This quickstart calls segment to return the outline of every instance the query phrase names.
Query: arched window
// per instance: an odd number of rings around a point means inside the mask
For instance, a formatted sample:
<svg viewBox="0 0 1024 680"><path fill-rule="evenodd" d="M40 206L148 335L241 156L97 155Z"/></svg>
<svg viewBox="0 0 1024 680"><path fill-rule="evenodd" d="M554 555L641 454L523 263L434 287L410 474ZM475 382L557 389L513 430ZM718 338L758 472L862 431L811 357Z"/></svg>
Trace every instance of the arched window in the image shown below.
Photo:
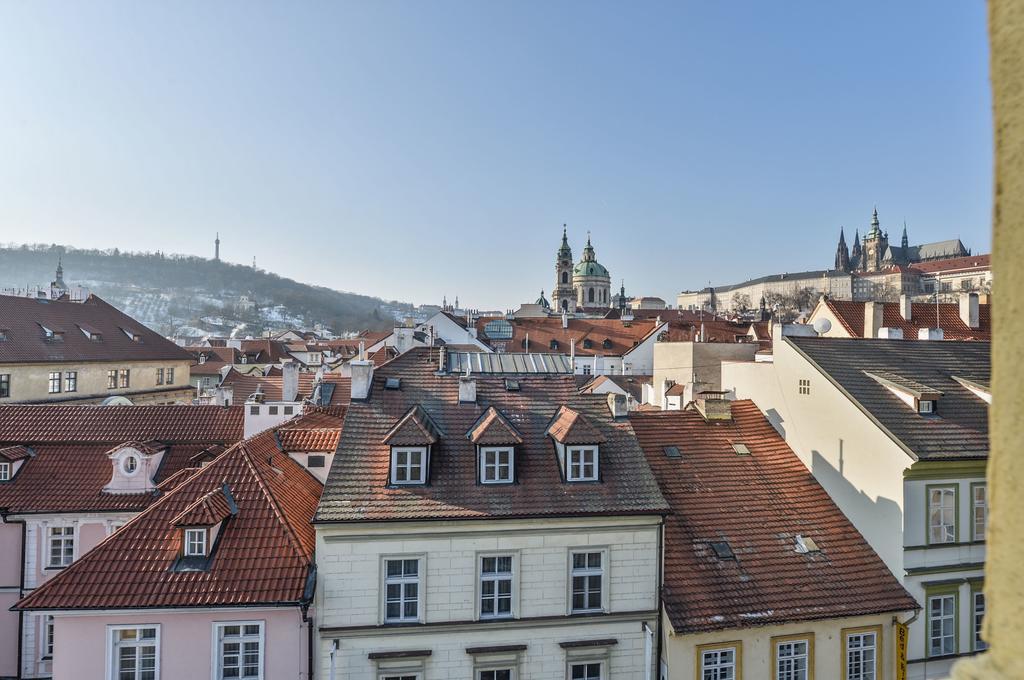
<svg viewBox="0 0 1024 680"><path fill-rule="evenodd" d="M595 297L594 290L593 288L589 288L588 291L588 302L594 302Z"/></svg>
<svg viewBox="0 0 1024 680"><path fill-rule="evenodd" d="M561 283L563 284L567 284L568 282L568 273L567 271L563 271L561 275Z"/></svg>
<svg viewBox="0 0 1024 680"><path fill-rule="evenodd" d="M563 310L567 310L568 308L568 300L566 299L562 299L561 302L561 309Z"/></svg>

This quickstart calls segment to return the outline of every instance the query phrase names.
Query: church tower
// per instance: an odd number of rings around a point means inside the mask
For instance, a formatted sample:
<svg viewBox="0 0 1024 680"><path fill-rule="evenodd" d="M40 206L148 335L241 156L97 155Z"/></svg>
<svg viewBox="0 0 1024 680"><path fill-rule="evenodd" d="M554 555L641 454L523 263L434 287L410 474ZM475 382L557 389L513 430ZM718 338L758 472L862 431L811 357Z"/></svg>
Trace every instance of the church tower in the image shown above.
<svg viewBox="0 0 1024 680"><path fill-rule="evenodd" d="M576 293L577 307L608 308L612 305L610 292L611 280L608 270L596 260L595 250L588 235L588 240L581 260L572 270L572 284Z"/></svg>
<svg viewBox="0 0 1024 680"><path fill-rule="evenodd" d="M862 253L859 233L859 229L855 230L855 235L850 255L850 263L851 271L860 271L862 268Z"/></svg>
<svg viewBox="0 0 1024 680"><path fill-rule="evenodd" d="M843 228L841 227L835 260L834 269L839 271L850 272L850 257L846 242Z"/></svg>
<svg viewBox="0 0 1024 680"><path fill-rule="evenodd" d="M575 312L576 303L572 283L573 258L572 251L567 238L567 227L563 223L563 235L560 247L557 252L556 259L556 283L552 291L552 304L557 311Z"/></svg>
<svg viewBox="0 0 1024 680"><path fill-rule="evenodd" d="M871 224L871 228L864 239L862 248L863 252L863 270L870 272L878 271L881 269L882 261L888 246L887 235L881 231L877 211L877 207L873 212Z"/></svg>

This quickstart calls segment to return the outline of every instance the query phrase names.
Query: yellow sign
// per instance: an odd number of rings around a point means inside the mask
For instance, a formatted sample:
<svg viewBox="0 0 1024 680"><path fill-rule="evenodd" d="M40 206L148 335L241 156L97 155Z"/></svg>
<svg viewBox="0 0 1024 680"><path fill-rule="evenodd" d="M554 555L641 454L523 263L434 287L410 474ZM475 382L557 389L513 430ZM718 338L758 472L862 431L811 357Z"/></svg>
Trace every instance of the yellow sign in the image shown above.
<svg viewBox="0 0 1024 680"><path fill-rule="evenodd" d="M897 622L895 628L896 645L895 649L896 665L895 680L906 680L907 676L907 653L908 631L907 625Z"/></svg>

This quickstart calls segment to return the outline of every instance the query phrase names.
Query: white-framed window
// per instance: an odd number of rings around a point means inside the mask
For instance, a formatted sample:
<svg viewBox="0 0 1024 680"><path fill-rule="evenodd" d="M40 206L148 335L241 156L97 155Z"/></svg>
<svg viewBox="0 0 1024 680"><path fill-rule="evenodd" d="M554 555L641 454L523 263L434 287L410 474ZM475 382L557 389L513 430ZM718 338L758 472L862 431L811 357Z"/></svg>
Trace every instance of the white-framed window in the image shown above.
<svg viewBox="0 0 1024 680"><path fill-rule="evenodd" d="M77 371L66 371L64 379L64 392L77 392Z"/></svg>
<svg viewBox="0 0 1024 680"><path fill-rule="evenodd" d="M202 528L196 529L186 529L184 544L185 548L184 552L185 556L207 556L207 529Z"/></svg>
<svg viewBox="0 0 1024 680"><path fill-rule="evenodd" d="M0 462L0 482L9 481L10 477L11 469L10 463L6 462Z"/></svg>
<svg viewBox="0 0 1024 680"><path fill-rule="evenodd" d="M383 674L379 675L379 680L422 680L422 675L419 673L407 673L405 674Z"/></svg>
<svg viewBox="0 0 1024 680"><path fill-rule="evenodd" d="M497 484L514 482L514 449L510 447L483 447L480 454L480 481L484 484Z"/></svg>
<svg viewBox="0 0 1024 680"><path fill-rule="evenodd" d="M156 385L164 385L164 368L156 368Z"/></svg>
<svg viewBox="0 0 1024 680"><path fill-rule="evenodd" d="M934 400L919 400L918 405L918 412L922 414L929 414L934 413L935 409L935 404Z"/></svg>
<svg viewBox="0 0 1024 680"><path fill-rule="evenodd" d="M956 542L956 488L952 486L946 487L928 487L929 529L929 543L935 544Z"/></svg>
<svg viewBox="0 0 1024 680"><path fill-rule="evenodd" d="M810 379L798 379L798 390L799 394L804 395L810 395Z"/></svg>
<svg viewBox="0 0 1024 680"><path fill-rule="evenodd" d="M733 647L720 647L712 649L705 649L700 652L700 668L701 674L699 680L737 680L737 649Z"/></svg>
<svg viewBox="0 0 1024 680"><path fill-rule="evenodd" d="M477 680L514 680L514 673L512 668L503 668L501 669L493 669L481 670L477 672Z"/></svg>
<svg viewBox="0 0 1024 680"><path fill-rule="evenodd" d="M127 455L122 462L122 469L126 475L133 475L138 469L138 458L133 455Z"/></svg>
<svg viewBox="0 0 1024 680"><path fill-rule="evenodd" d="M420 583L420 558L389 558L384 560L384 622L411 622L419 620L420 609L419 605Z"/></svg>
<svg viewBox="0 0 1024 680"><path fill-rule="evenodd" d="M513 613L512 609L513 601L513 555L486 555L480 557L480 615L482 619L511 617Z"/></svg>
<svg viewBox="0 0 1024 680"><path fill-rule="evenodd" d="M159 624L140 626L110 626L108 630L111 675L110 680L159 680L159 660L160 633Z"/></svg>
<svg viewBox="0 0 1024 680"><path fill-rule="evenodd" d="M880 680L877 676L879 659L878 638L878 632L874 630L861 630L846 633L845 642L846 656L845 660L846 670L846 680Z"/></svg>
<svg viewBox="0 0 1024 680"><path fill-rule="evenodd" d="M65 567L71 564L74 558L74 528L70 526L61 526L57 527L50 527L48 532L49 544L49 556L48 567Z"/></svg>
<svg viewBox="0 0 1024 680"><path fill-rule="evenodd" d="M568 481L597 481L599 473L598 446L568 446L566 453L567 458L566 475Z"/></svg>
<svg viewBox="0 0 1024 680"><path fill-rule="evenodd" d="M51 614L44 617L43 630L43 654L45 658L53 658L54 642L54 618Z"/></svg>
<svg viewBox="0 0 1024 680"><path fill-rule="evenodd" d="M393 447L391 459L391 484L422 484L426 483L427 457L427 449L423 447Z"/></svg>
<svg viewBox="0 0 1024 680"><path fill-rule="evenodd" d="M118 383L120 388L130 388L130 369L119 369L118 374Z"/></svg>
<svg viewBox="0 0 1024 680"><path fill-rule="evenodd" d="M262 621L244 621L240 622L222 622L214 623L214 633L216 654L214 671L216 680L262 680L263 676L264 638L264 625Z"/></svg>
<svg viewBox="0 0 1024 680"><path fill-rule="evenodd" d="M942 656L956 653L956 593L945 593L928 597L928 656Z"/></svg>
<svg viewBox="0 0 1024 680"><path fill-rule="evenodd" d="M175 379L174 375L175 371L174 367L168 367L166 370L166 384L170 385L174 384Z"/></svg>
<svg viewBox="0 0 1024 680"><path fill-rule="evenodd" d="M775 680L807 680L809 670L809 652L810 644L807 639L801 640L782 640L776 642L776 673Z"/></svg>
<svg viewBox="0 0 1024 680"><path fill-rule="evenodd" d="M604 583L606 552L602 550L570 551L570 611L574 613L602 611L604 606Z"/></svg>
<svg viewBox="0 0 1024 680"><path fill-rule="evenodd" d="M569 680L602 680L603 676L603 662L597 661L588 661L586 662L574 662L569 664Z"/></svg>
<svg viewBox="0 0 1024 680"><path fill-rule="evenodd" d="M61 390L61 380L62 376L60 372L49 372L49 378L48 393L59 393Z"/></svg>
<svg viewBox="0 0 1024 680"><path fill-rule="evenodd" d="M973 648L976 651L986 650L988 646L982 637L982 624L985 613L985 597L984 592L977 590L972 593L973 607L973 631L974 629Z"/></svg>
<svg viewBox="0 0 1024 680"><path fill-rule="evenodd" d="M987 503L987 486L982 483L972 485L972 536L973 540L978 541L984 540L986 535L988 510Z"/></svg>

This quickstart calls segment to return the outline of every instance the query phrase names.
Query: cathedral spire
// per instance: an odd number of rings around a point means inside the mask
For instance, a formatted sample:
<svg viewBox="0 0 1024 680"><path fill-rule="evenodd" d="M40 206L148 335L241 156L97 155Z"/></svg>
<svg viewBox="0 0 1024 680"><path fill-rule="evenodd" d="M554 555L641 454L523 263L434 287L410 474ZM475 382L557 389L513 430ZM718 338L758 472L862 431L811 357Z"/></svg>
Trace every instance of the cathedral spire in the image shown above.
<svg viewBox="0 0 1024 680"><path fill-rule="evenodd" d="M859 229L855 230L855 235L850 254L850 271L856 271L862 269L862 252L859 235Z"/></svg>
<svg viewBox="0 0 1024 680"><path fill-rule="evenodd" d="M909 242L907 230L906 221L904 221L902 236L901 241L901 247L906 250L909 246Z"/></svg>
<svg viewBox="0 0 1024 680"><path fill-rule="evenodd" d="M845 240L844 230L841 226L839 240L835 257L835 261L834 268L839 271L850 271L850 257Z"/></svg>

